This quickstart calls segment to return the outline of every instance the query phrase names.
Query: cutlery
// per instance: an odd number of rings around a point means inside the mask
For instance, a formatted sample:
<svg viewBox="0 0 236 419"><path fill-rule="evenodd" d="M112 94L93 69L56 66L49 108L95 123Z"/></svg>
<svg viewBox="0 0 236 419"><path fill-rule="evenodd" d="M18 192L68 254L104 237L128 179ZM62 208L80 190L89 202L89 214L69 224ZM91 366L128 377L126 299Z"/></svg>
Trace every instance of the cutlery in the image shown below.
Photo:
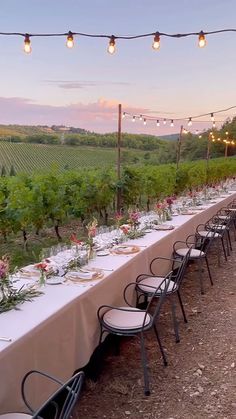
<svg viewBox="0 0 236 419"><path fill-rule="evenodd" d="M4 337L0 337L0 341L10 342L13 340L10 338Z"/></svg>
<svg viewBox="0 0 236 419"><path fill-rule="evenodd" d="M106 271L110 271L110 272L114 271L114 269L102 268L96 267L96 269Z"/></svg>

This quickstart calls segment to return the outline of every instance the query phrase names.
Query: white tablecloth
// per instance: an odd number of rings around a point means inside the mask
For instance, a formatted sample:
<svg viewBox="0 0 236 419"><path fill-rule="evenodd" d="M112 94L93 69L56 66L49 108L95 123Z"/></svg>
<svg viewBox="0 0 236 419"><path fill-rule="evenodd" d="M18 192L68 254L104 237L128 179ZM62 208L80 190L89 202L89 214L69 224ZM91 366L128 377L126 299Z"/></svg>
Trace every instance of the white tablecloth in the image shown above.
<svg viewBox="0 0 236 419"><path fill-rule="evenodd" d="M233 192L225 198L217 199L217 203L208 205L206 209L194 215L180 215L176 217L169 223L174 225L176 229L169 231L154 231L141 238L130 243L142 246L139 253L130 255L111 255L97 258L91 262L90 266L101 268L113 269L112 273L105 270L103 279L83 284L59 285L46 285L43 290L45 294L30 302L24 303L19 311L11 311L0 315L0 336L12 337L12 342L8 343L0 341L0 413L5 413L9 411L26 411L20 393L20 383L25 373L32 369L38 369L49 373L63 380L68 379L75 370L86 365L98 343L99 335L99 325L96 313L101 304L122 304L122 291L129 282L135 281L138 274L148 272L149 263L151 259L157 256L171 256L173 243L177 240L184 240L188 234L194 233L197 225L205 222L221 208L236 198L236 193ZM29 398L33 400L34 406L39 406L41 402L45 400L53 389L50 385L42 384L41 380L35 380L28 390Z"/></svg>

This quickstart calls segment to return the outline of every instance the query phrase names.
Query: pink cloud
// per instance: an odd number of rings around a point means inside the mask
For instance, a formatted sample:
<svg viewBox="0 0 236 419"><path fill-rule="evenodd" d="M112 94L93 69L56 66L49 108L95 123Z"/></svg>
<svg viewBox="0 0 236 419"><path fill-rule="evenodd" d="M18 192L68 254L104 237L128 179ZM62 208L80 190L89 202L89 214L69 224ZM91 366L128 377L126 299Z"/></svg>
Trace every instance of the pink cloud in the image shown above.
<svg viewBox="0 0 236 419"><path fill-rule="evenodd" d="M112 132L117 131L118 111L118 102L108 100L101 98L96 102L87 104L79 103L61 106L39 104L29 99L16 97L8 98L0 97L0 124L14 124L37 125L64 125L78 127L97 132ZM169 125L157 127L155 120L151 121L147 121L147 125L145 127L142 122L137 120L134 124L130 116L122 120L122 130L126 132L159 135L162 135L179 132L181 121L177 122L172 129ZM123 110L131 115L147 114L151 115L153 111L147 108L139 108L128 105L123 105ZM200 128L198 123L195 128L200 130L208 126L203 123Z"/></svg>

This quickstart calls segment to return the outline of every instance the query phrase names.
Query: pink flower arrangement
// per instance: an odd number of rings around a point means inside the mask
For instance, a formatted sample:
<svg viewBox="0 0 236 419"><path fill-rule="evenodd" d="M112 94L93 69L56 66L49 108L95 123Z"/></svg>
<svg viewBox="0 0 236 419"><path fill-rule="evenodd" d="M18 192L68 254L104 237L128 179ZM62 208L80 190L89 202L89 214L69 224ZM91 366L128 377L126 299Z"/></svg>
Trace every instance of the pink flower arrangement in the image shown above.
<svg viewBox="0 0 236 419"><path fill-rule="evenodd" d="M140 213L136 211L132 211L130 212L129 213L129 219L130 223L135 224L136 224L140 221L138 221L140 217Z"/></svg>
<svg viewBox="0 0 236 419"><path fill-rule="evenodd" d="M77 245L83 245L83 241L77 239L76 235L74 232L72 235L71 233L70 240L71 242Z"/></svg>
<svg viewBox="0 0 236 419"><path fill-rule="evenodd" d="M127 235L130 231L131 230L131 226L128 224L124 224L120 226L120 228L123 233L123 234Z"/></svg>
<svg viewBox="0 0 236 419"><path fill-rule="evenodd" d="M88 238L91 239L95 237L96 235L96 228L98 224L97 220L95 219L97 218L93 218L93 220L89 223L88 224L86 227L88 231Z"/></svg>
<svg viewBox="0 0 236 419"><path fill-rule="evenodd" d="M7 276L9 272L9 257L6 255L4 255L0 261L0 279L5 279Z"/></svg>

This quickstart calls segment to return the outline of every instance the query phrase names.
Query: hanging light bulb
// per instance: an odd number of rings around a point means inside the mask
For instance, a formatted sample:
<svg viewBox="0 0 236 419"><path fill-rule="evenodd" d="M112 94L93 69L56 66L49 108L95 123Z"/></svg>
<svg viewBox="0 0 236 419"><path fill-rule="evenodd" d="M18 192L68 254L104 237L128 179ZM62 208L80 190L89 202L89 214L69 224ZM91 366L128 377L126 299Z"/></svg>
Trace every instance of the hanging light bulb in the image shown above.
<svg viewBox="0 0 236 419"><path fill-rule="evenodd" d="M205 47L206 43L206 39L203 31L202 30L199 34L198 42L198 46L201 48Z"/></svg>
<svg viewBox="0 0 236 419"><path fill-rule="evenodd" d="M170 125L172 128L174 126L174 122L172 118Z"/></svg>
<svg viewBox="0 0 236 419"><path fill-rule="evenodd" d="M201 139L202 137L202 135L199 135L198 138Z"/></svg>
<svg viewBox="0 0 236 419"><path fill-rule="evenodd" d="M230 144L235 145L235 142L233 141L230 142L232 143Z"/></svg>
<svg viewBox="0 0 236 419"><path fill-rule="evenodd" d="M71 31L69 31L67 37L66 46L69 48L73 48L74 44L74 40L73 35Z"/></svg>
<svg viewBox="0 0 236 419"><path fill-rule="evenodd" d="M216 126L216 124L214 120L212 126L214 129Z"/></svg>
<svg viewBox="0 0 236 419"><path fill-rule="evenodd" d="M143 120L144 125L146 125L147 124L146 119L145 117Z"/></svg>
<svg viewBox="0 0 236 419"><path fill-rule="evenodd" d="M164 117L163 124L164 125L166 125L166 119Z"/></svg>
<svg viewBox="0 0 236 419"><path fill-rule="evenodd" d="M156 124L159 128L160 124L159 120L157 120Z"/></svg>
<svg viewBox="0 0 236 419"><path fill-rule="evenodd" d="M132 120L132 122L135 122L136 119L134 115L133 117Z"/></svg>
<svg viewBox="0 0 236 419"><path fill-rule="evenodd" d="M188 126L192 126L192 119L193 118L189 117L188 124Z"/></svg>
<svg viewBox="0 0 236 419"><path fill-rule="evenodd" d="M154 37L153 44L152 42L152 47L154 50L158 50L160 47L160 37L159 32L157 32Z"/></svg>
<svg viewBox="0 0 236 419"><path fill-rule="evenodd" d="M215 120L214 115L215 114L211 113L211 121L214 122Z"/></svg>
<svg viewBox="0 0 236 419"><path fill-rule="evenodd" d="M28 54L31 53L32 49L31 47L31 43L29 34L25 34L24 45L24 52Z"/></svg>
<svg viewBox="0 0 236 419"><path fill-rule="evenodd" d="M140 115L139 119L141 122L143 118L142 115Z"/></svg>
<svg viewBox="0 0 236 419"><path fill-rule="evenodd" d="M126 112L123 112L122 117L124 119L126 115Z"/></svg>
<svg viewBox="0 0 236 419"><path fill-rule="evenodd" d="M111 54L111 55L115 53L116 49L115 42L115 37L113 34L110 38L110 39L107 51L109 51L107 52Z"/></svg>
<svg viewBox="0 0 236 419"><path fill-rule="evenodd" d="M220 142L221 140L220 136L217 140L218 141Z"/></svg>

